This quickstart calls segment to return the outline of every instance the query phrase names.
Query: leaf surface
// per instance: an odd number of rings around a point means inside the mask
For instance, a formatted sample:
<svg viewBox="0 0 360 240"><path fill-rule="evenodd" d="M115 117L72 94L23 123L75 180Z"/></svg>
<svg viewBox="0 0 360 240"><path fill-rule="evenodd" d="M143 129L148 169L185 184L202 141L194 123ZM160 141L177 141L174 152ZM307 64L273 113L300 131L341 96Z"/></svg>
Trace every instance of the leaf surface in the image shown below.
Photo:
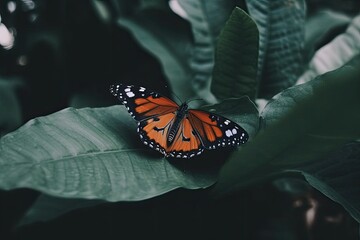
<svg viewBox="0 0 360 240"><path fill-rule="evenodd" d="M45 117L41 117L30 121L18 130L7 135L0 139L0 188L5 189L11 189L23 187L32 188L53 196L73 198L100 199L110 201L130 201L146 199L162 194L176 188L182 187L190 189L203 188L210 186L216 181L217 170L221 161L209 154L203 154L199 157L190 160L178 159L165 159L163 155L149 148L142 144L136 132L136 123L121 105L105 108L86 108L77 110L69 108ZM256 124L247 121L258 122L258 115L256 109L249 100L234 100L238 103L237 108L230 108L225 104L219 104L214 106L218 111L231 119L243 114L245 118L237 117L235 121L241 119L249 132L256 132L251 129Z"/></svg>
<svg viewBox="0 0 360 240"><path fill-rule="evenodd" d="M277 96L264 109L262 116L265 120L265 130L257 135L255 139L239 151L235 152L221 170L219 180L215 188L215 194L223 194L233 192L237 189L246 187L255 182L295 172L303 174L310 184L326 195L340 203L359 221L360 205L354 200L359 198L359 186L354 182L359 182L359 161L354 161L354 158L336 158L337 160L328 157L331 152L338 151L346 144L360 138L360 111L358 107L360 103L359 89L360 91L360 68L345 67L323 75L309 83L290 88ZM332 177L326 176L326 170ZM346 187L346 192L342 187Z"/></svg>
<svg viewBox="0 0 360 240"><path fill-rule="evenodd" d="M239 8L235 8L232 13L229 19L225 25L218 39L215 57L215 64L213 74L212 91L218 99L224 99L234 97L240 97L246 95L251 99L254 100L257 90L257 80L256 76L257 72L258 50L258 31L256 25L253 21L244 11Z"/></svg>
<svg viewBox="0 0 360 240"><path fill-rule="evenodd" d="M324 73L334 70L344 65L360 54L360 13L355 17L354 17L345 32L345 33L339 35L335 39L318 50L313 57L310 62L307 70L301 75L297 81L298 84L304 83L313 79L317 76Z"/></svg>
<svg viewBox="0 0 360 240"><path fill-rule="evenodd" d="M194 40L194 47L189 65L193 71L192 82L193 87L196 91L197 94L208 102L212 102L214 97L210 92L210 86L212 78L211 74L214 66L214 58L216 42L222 28L230 15L232 10L234 7L234 2L230 1L210 1L202 0L198 1L186 0L179 0L179 5L182 7L186 14L186 18L191 23Z"/></svg>
<svg viewBox="0 0 360 240"><path fill-rule="evenodd" d="M259 55L258 76L260 79L259 97L268 99L279 92L293 85L301 73L303 69L302 49L304 42L305 7L305 0L296 0L290 2L286 0L277 1L265 0L246 0L250 16L254 19L259 29L260 34L259 49Z"/></svg>

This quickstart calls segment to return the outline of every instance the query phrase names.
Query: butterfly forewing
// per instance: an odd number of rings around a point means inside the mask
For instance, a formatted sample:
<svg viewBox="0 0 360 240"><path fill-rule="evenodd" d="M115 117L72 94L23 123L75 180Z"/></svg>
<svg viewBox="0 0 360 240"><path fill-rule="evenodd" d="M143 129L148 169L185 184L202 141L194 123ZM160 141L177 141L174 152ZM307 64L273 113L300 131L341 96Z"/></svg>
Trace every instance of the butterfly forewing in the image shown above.
<svg viewBox="0 0 360 240"><path fill-rule="evenodd" d="M191 109L188 113L188 117L198 136L199 136L204 147L208 149L214 149L219 147L232 146L243 144L247 141L249 137L247 133L244 129L234 122L224 117L204 111Z"/></svg>
<svg viewBox="0 0 360 240"><path fill-rule="evenodd" d="M174 112L179 108L178 104L156 92L150 91L143 87L139 87L131 85L118 84L110 86L110 92L120 100L126 107L128 111L135 120L140 121L156 116L164 115L169 113Z"/></svg>

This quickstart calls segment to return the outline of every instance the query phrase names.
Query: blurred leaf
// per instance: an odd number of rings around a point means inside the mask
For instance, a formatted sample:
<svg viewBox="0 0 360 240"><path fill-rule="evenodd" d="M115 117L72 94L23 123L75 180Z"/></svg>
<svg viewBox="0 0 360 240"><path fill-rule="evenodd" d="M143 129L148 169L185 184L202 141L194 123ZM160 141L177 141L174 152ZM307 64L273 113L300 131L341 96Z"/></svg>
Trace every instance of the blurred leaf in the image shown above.
<svg viewBox="0 0 360 240"><path fill-rule="evenodd" d="M322 169L335 167L334 162L318 161L332 151L339 149L344 144L360 137L360 111L358 107L360 103L360 84L358 80L360 76L360 69L358 65L356 68L348 67L326 74L311 82L291 88L280 94L266 106L262 114L266 122L266 128L255 139L233 155L221 170L219 180L214 190L216 194L225 194L247 186L256 181L283 174L301 171L310 180L310 176L316 179ZM348 169L349 173L354 169L354 173L346 179L353 193L359 194L358 184L351 184L359 181L359 161L343 162L344 169ZM321 188L314 184L315 181L309 181L314 187L326 194L326 191L332 188L331 178L321 179L325 181ZM360 206L351 205L352 201L345 199L338 202L349 210L344 201L350 202L351 207L355 208L357 212L349 212L354 215L358 213ZM336 172L333 168L333 179L345 180L344 171ZM316 168L305 168L318 162L320 165ZM357 194L354 199L360 198ZM343 194L342 198L348 197Z"/></svg>
<svg viewBox="0 0 360 240"><path fill-rule="evenodd" d="M169 1L159 0L140 0L139 3L140 4L139 8L140 10L153 9L164 9L169 7L168 2Z"/></svg>
<svg viewBox="0 0 360 240"><path fill-rule="evenodd" d="M168 11L156 9L158 10L150 10L140 11L129 15L119 16L117 22L118 25L130 31L141 46L158 59L162 66L164 72L171 84L172 89L174 93L183 99L187 99L194 96L195 94L189 86L192 74L192 71L188 63L190 59L192 48L192 44L190 28L185 28L182 22L183 20L168 9Z"/></svg>
<svg viewBox="0 0 360 240"><path fill-rule="evenodd" d="M223 99L233 97L239 97L245 95L249 96L253 101L255 97L257 89L257 82L256 77L257 71L258 49L258 31L256 25L253 21L244 11L239 8L235 8L223 29L219 37L217 44L215 59L216 60L213 73L212 90L216 97Z"/></svg>
<svg viewBox="0 0 360 240"><path fill-rule="evenodd" d="M8 132L12 131L18 127L22 124L22 116L21 111L20 104L15 93L16 85L8 80L4 80L0 79L0 107L1 111L0 118L0 137Z"/></svg>
<svg viewBox="0 0 360 240"><path fill-rule="evenodd" d="M309 64L308 70L303 73L296 82L299 84L309 81L313 79L317 76L326 72L334 70L344 65L360 53L360 13L352 21L346 31L342 34L338 36L332 41L317 51L312 59Z"/></svg>
<svg viewBox="0 0 360 240"><path fill-rule="evenodd" d="M223 155L208 151L197 158L189 160L177 159L166 160L161 154L143 145L136 134L136 124L123 107L115 106L113 107L93 109L88 108L77 110L70 108L45 117L41 117L30 121L18 130L5 136L0 139L0 187L5 190L24 187L35 189L53 196L73 198L100 199L110 201L132 201L150 198L180 187L191 189L204 188L213 184L216 180L218 167L222 162ZM216 112L236 121L241 119L241 124L250 133L256 132L251 128L258 123L257 110L250 101L242 99L235 99L225 103L214 105Z"/></svg>
<svg viewBox="0 0 360 240"><path fill-rule="evenodd" d="M281 192L287 193L291 195L292 196L303 196L309 193L309 192L311 188L309 184L305 181L303 179L293 178L277 178L279 179L275 179L272 183L275 188Z"/></svg>
<svg viewBox="0 0 360 240"><path fill-rule="evenodd" d="M208 102L214 102L215 98L210 91L211 77L214 64L214 56L216 40L221 30L235 5L233 1L211 1L201 0L197 1L185 0L179 0L178 3L182 7L186 14L186 19L190 21L194 38L194 47L191 59L189 63L193 72L192 81L193 87L199 96Z"/></svg>
<svg viewBox="0 0 360 240"><path fill-rule="evenodd" d="M322 47L318 45L333 31L339 28L346 26L350 23L351 19L350 17L342 13L329 10L322 10L317 12L312 16L307 19L305 27L305 44L304 51L305 49L306 60L310 59L314 53L315 50Z"/></svg>
<svg viewBox="0 0 360 240"><path fill-rule="evenodd" d="M293 85L303 69L302 48L304 41L305 5L305 0L300 0L290 1L284 0L280 1L262 0L246 0L250 15L254 20L258 26L260 35L259 50L259 54L258 75L261 79L259 97L264 98L270 98L277 93Z"/></svg>

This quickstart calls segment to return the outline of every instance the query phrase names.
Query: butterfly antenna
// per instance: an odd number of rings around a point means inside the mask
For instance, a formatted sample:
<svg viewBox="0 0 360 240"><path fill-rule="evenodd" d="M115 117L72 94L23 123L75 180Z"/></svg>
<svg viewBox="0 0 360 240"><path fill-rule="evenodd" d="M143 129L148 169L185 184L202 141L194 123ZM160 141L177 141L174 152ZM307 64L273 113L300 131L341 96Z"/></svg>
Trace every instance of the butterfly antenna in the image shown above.
<svg viewBox="0 0 360 240"><path fill-rule="evenodd" d="M172 95L176 97L176 99L180 101L180 103L181 103L185 102L183 101L182 100L179 96L174 93L176 92L173 92L169 87L169 89L172 94ZM164 87L168 88L168 86L166 86Z"/></svg>
<svg viewBox="0 0 360 240"><path fill-rule="evenodd" d="M189 103L193 101L205 101L205 100L201 98L196 98L198 99L192 99L186 102Z"/></svg>

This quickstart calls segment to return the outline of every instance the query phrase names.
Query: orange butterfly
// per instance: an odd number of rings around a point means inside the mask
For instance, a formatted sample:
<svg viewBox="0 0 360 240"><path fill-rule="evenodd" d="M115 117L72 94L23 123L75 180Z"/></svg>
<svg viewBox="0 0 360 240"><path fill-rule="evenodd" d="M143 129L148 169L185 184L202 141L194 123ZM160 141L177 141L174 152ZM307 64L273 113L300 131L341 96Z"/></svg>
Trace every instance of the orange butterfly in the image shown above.
<svg viewBox="0 0 360 240"><path fill-rule="evenodd" d="M124 104L131 115L138 123L138 132L143 143L165 155L167 157L189 158L202 153L204 149L215 149L219 147L240 145L245 143L248 139L248 135L246 131L237 124L226 118L212 113L200 110L189 109L186 102L180 105L166 97L145 88L132 85L127 86L122 84L110 86L110 92L120 100Z"/></svg>

